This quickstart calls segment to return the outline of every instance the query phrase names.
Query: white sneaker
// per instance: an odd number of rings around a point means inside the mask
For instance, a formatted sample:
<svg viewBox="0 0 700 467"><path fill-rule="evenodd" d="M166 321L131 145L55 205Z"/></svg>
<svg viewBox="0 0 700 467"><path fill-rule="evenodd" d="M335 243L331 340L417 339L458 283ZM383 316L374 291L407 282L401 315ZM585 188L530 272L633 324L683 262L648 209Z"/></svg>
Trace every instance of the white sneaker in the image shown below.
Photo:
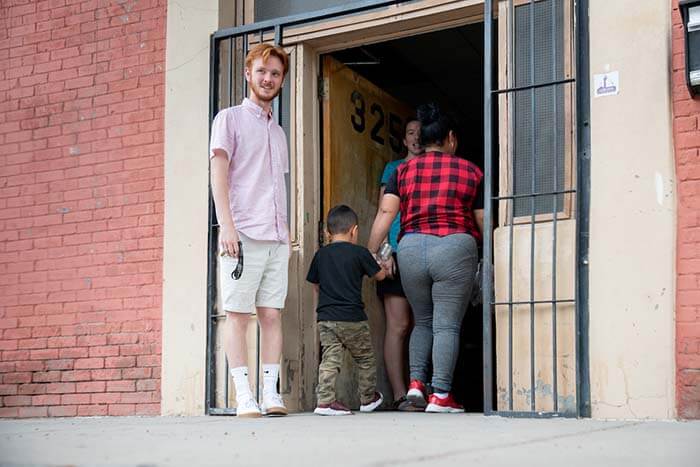
<svg viewBox="0 0 700 467"><path fill-rule="evenodd" d="M383 397L382 393L377 391L374 397L371 401L366 404L360 406L360 412L371 412L381 405L383 401Z"/></svg>
<svg viewBox="0 0 700 467"><path fill-rule="evenodd" d="M352 411L339 401L335 401L329 404L318 404L314 411L315 414L325 416L339 416L352 415Z"/></svg>
<svg viewBox="0 0 700 467"><path fill-rule="evenodd" d="M288 412L284 404L284 402L280 394L276 392L269 393L263 393L263 402L261 407L261 411L263 415L272 416L286 416Z"/></svg>
<svg viewBox="0 0 700 467"><path fill-rule="evenodd" d="M259 408L257 403L251 395L241 400L237 400L236 416L244 418L257 418L261 416L260 408Z"/></svg>

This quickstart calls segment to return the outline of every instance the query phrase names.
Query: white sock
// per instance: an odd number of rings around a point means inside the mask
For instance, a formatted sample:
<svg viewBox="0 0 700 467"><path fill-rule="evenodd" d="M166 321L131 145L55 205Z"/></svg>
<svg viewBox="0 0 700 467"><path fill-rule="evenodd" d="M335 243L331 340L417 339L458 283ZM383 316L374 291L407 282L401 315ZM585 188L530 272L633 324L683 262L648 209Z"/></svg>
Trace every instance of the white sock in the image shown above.
<svg viewBox="0 0 700 467"><path fill-rule="evenodd" d="M280 364L263 364L263 388L264 393L277 393L277 383L279 375L280 368Z"/></svg>
<svg viewBox="0 0 700 467"><path fill-rule="evenodd" d="M236 392L236 400L242 400L245 398L252 397L250 386L248 378L248 366L241 366L243 367L231 368L230 371L231 375L233 378L234 383Z"/></svg>
<svg viewBox="0 0 700 467"><path fill-rule="evenodd" d="M449 393L442 393L434 392L433 394L441 399L446 399L444 398L448 397Z"/></svg>

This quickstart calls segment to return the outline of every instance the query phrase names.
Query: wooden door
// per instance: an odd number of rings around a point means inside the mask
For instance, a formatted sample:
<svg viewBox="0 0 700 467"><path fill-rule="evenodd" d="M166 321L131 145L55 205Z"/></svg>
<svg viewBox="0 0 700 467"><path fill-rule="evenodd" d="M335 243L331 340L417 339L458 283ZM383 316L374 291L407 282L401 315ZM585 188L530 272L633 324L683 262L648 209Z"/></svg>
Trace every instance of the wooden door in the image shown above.
<svg viewBox="0 0 700 467"><path fill-rule="evenodd" d="M403 138L405 121L415 113L412 108L401 102L332 57L326 56L323 61L323 220L330 208L338 204L346 204L357 212L359 219L359 244L366 246L371 227L378 208L379 180L385 163L403 157ZM391 390L384 369L383 356L384 316L382 306L376 295L375 282L366 279L364 283L363 298L372 333L378 370L378 389L385 395L385 399L391 399ZM337 386L339 399L354 406L359 406L355 368L347 355Z"/></svg>

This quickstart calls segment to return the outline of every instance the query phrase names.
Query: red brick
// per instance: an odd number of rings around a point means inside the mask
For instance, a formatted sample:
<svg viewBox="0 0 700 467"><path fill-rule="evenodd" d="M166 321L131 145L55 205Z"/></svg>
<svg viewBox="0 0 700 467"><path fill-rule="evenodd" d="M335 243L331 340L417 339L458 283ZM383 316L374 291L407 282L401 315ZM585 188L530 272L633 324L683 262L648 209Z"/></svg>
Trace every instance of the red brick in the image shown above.
<svg viewBox="0 0 700 467"><path fill-rule="evenodd" d="M143 378L142 387L156 387L160 376L161 289L155 286L162 280L164 54L165 6L150 2L135 5L126 22L119 4L100 9L97 0L53 0L15 5L8 11L27 13L9 17L5 38L0 43L0 106L0 164L6 177L0 192L0 308L1 353L9 362L0 362L0 373L17 384L3 382L3 391L36 391L45 383L47 395L33 395L31 408L2 407L0 415L17 416L104 415L110 413L158 414L158 390L135 393L122 400L119 395L96 402L86 393L74 398L75 381L89 383L110 381L115 389L126 390ZM694 131L691 114L674 126L676 131ZM682 156L687 164L698 159L696 147ZM694 169L687 169L678 179L696 180ZM60 402L63 409L54 410L60 393L70 395ZM102 362L106 368L78 368L93 365L88 362ZM682 221L700 226L700 216ZM676 100L689 112L696 107ZM121 276L113 282L101 280L111 276Z"/></svg>
<svg viewBox="0 0 700 467"><path fill-rule="evenodd" d="M141 379L150 378L152 374L152 368L129 368L122 370L122 375L124 379Z"/></svg>
<svg viewBox="0 0 700 467"><path fill-rule="evenodd" d="M91 394L87 393L81 393L79 394L65 394L60 396L60 403L64 405L87 405L91 403Z"/></svg>
<svg viewBox="0 0 700 467"><path fill-rule="evenodd" d="M73 369L73 365L74 359L62 359L58 360L49 360L45 363L48 370L69 370Z"/></svg>
<svg viewBox="0 0 700 467"><path fill-rule="evenodd" d="M105 368L128 368L136 366L136 359L132 355L127 357L109 357L105 358ZM145 365L139 364L139 366L147 366Z"/></svg>
<svg viewBox="0 0 700 467"><path fill-rule="evenodd" d="M71 406L52 406L48 407L48 415L52 417L73 417L77 415L77 407L73 405Z"/></svg>
<svg viewBox="0 0 700 467"><path fill-rule="evenodd" d="M103 335L89 335L85 336L80 336L76 339L79 346L101 346L107 344L107 340L109 336Z"/></svg>
<svg viewBox="0 0 700 467"><path fill-rule="evenodd" d="M159 380L153 379L150 380L144 379L136 381L136 391L154 391L159 389Z"/></svg>
<svg viewBox="0 0 700 467"><path fill-rule="evenodd" d="M59 369L57 368L50 368L45 362L41 361L21 361L15 363L15 367L16 371L31 371L29 372L38 371L42 371L46 370ZM1 373L1 367L0 370Z"/></svg>
<svg viewBox="0 0 700 467"><path fill-rule="evenodd" d="M91 402L94 404L115 404L121 402L122 393L92 393L91 396Z"/></svg>
<svg viewBox="0 0 700 467"><path fill-rule="evenodd" d="M78 416L104 416L108 415L108 405L80 405L78 408Z"/></svg>
<svg viewBox="0 0 700 467"><path fill-rule="evenodd" d="M82 382L76 383L76 393L86 393L105 392L105 381L93 381L91 382Z"/></svg>
<svg viewBox="0 0 700 467"><path fill-rule="evenodd" d="M14 407L0 407L0 418L16 418L19 416L19 412L18 408Z"/></svg>
<svg viewBox="0 0 700 467"><path fill-rule="evenodd" d="M135 404L110 404L108 412L109 415L120 416L126 416L135 414Z"/></svg>
<svg viewBox="0 0 700 467"><path fill-rule="evenodd" d="M123 380L119 381L107 381L106 392L131 392L135 391L136 386L134 380Z"/></svg>
<svg viewBox="0 0 700 467"><path fill-rule="evenodd" d="M36 406L40 406L61 405L61 395L39 395L32 397L32 405Z"/></svg>
<svg viewBox="0 0 700 467"><path fill-rule="evenodd" d="M31 336L31 328L16 328L14 329L8 329L4 331L3 336L4 339L22 339L27 338Z"/></svg>
<svg viewBox="0 0 700 467"><path fill-rule="evenodd" d="M75 383L48 383L46 386L46 394L62 394L71 393L75 392Z"/></svg>
<svg viewBox="0 0 700 467"><path fill-rule="evenodd" d="M122 378L122 371L128 371L128 369L123 370L119 369L103 369L99 370L91 370L91 379L96 381L103 380L118 380ZM126 378L126 376L123 377Z"/></svg>
<svg viewBox="0 0 700 467"><path fill-rule="evenodd" d="M100 369L105 367L105 363L103 358L81 358L75 360L74 369Z"/></svg>
<svg viewBox="0 0 700 467"><path fill-rule="evenodd" d="M61 375L61 382L74 382L91 381L92 379L90 370L75 370L73 371L63 371Z"/></svg>
<svg viewBox="0 0 700 467"><path fill-rule="evenodd" d="M91 357L109 357L116 356L120 355L120 351L119 347L115 346L102 346L98 347L91 347L89 351ZM122 353L122 355L130 355L126 354Z"/></svg>
<svg viewBox="0 0 700 467"><path fill-rule="evenodd" d="M35 339L26 339L20 340L18 344L18 348L23 349L45 349L47 346L47 338L37 338Z"/></svg>
<svg viewBox="0 0 700 467"><path fill-rule="evenodd" d="M3 376L3 383L10 384L15 384L30 383L32 380L32 372L15 372L13 373L5 373Z"/></svg>
<svg viewBox="0 0 700 467"><path fill-rule="evenodd" d="M17 395L18 386L15 384L0 384L0 396Z"/></svg>
<svg viewBox="0 0 700 467"><path fill-rule="evenodd" d="M21 384L18 389L18 394L42 394L46 393L46 384L41 383L39 384L29 383L27 384Z"/></svg>
<svg viewBox="0 0 700 467"><path fill-rule="evenodd" d="M58 359L58 349L42 349L40 350L30 350L30 360L39 360Z"/></svg>
<svg viewBox="0 0 700 467"><path fill-rule="evenodd" d="M48 413L47 411L47 407L18 407L18 417L25 418L46 417Z"/></svg>
<svg viewBox="0 0 700 467"><path fill-rule="evenodd" d="M34 372L32 376L33 382L38 383L56 382L61 381L62 375L66 372L56 371L49 371L45 372ZM43 403L39 405L44 405Z"/></svg>
<svg viewBox="0 0 700 467"><path fill-rule="evenodd" d="M123 403L146 404L151 403L158 399L153 392L134 392L132 393L125 393L122 395L121 402Z"/></svg>
<svg viewBox="0 0 700 467"><path fill-rule="evenodd" d="M27 406L31 405L32 397L27 395L20 396L7 396L3 397L3 404L10 407L19 406Z"/></svg>

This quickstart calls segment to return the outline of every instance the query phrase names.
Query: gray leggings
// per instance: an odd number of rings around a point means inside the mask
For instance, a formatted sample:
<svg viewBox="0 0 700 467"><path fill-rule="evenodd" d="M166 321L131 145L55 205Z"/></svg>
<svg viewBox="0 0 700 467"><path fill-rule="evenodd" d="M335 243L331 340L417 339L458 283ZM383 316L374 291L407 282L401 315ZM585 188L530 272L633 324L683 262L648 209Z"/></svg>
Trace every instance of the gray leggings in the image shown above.
<svg viewBox="0 0 700 467"><path fill-rule="evenodd" d="M414 315L415 325L410 338L409 349L410 377L426 383L431 355L433 369L432 386L446 392L451 389L453 374L458 355L461 325L471 293L478 260L478 251L475 239L469 234L454 234L443 237L421 234L406 234L398 246L398 261L400 265L402 284Z"/></svg>

